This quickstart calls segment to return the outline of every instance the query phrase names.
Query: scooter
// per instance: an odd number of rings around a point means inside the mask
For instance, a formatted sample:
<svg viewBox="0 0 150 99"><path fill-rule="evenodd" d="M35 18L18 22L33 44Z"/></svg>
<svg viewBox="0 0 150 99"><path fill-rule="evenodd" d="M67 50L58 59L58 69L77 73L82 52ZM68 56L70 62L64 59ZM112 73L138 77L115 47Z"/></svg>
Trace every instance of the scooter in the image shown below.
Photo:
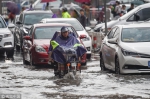
<svg viewBox="0 0 150 99"><path fill-rule="evenodd" d="M76 48L72 47L73 48L61 47L60 46L59 50L63 55L66 61L66 62L62 64L63 63L57 63L58 67L58 72L56 73L55 74L56 77L58 74L59 78L63 78L64 76L68 78L68 77L71 78L75 79L77 75L79 75L80 72L81 74L81 66L80 59L77 55Z"/></svg>

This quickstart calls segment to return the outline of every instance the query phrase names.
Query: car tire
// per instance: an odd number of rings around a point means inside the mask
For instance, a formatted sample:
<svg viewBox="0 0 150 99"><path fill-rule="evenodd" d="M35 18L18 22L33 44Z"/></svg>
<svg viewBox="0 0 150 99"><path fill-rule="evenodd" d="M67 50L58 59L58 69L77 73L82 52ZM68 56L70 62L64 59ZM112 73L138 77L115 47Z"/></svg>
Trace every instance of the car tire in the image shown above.
<svg viewBox="0 0 150 99"><path fill-rule="evenodd" d="M91 54L87 54L86 56L89 61L91 58Z"/></svg>
<svg viewBox="0 0 150 99"><path fill-rule="evenodd" d="M101 71L105 71L106 69L102 55L100 57L100 65Z"/></svg>
<svg viewBox="0 0 150 99"><path fill-rule="evenodd" d="M0 56L4 56L5 51L0 51Z"/></svg>
<svg viewBox="0 0 150 99"><path fill-rule="evenodd" d="M120 74L120 68L118 56L115 60L115 72L116 74Z"/></svg>
<svg viewBox="0 0 150 99"><path fill-rule="evenodd" d="M25 60L24 51L22 55L23 55L23 64L27 65L29 63Z"/></svg>
<svg viewBox="0 0 150 99"><path fill-rule="evenodd" d="M7 58L13 58L14 52L14 48L11 49L6 51Z"/></svg>

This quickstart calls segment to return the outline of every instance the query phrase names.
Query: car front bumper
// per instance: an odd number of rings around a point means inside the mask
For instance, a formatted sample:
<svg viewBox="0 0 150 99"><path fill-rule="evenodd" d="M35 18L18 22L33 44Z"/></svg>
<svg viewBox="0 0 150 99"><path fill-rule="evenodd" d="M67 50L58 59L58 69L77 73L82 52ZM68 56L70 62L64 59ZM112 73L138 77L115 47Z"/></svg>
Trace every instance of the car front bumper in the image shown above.
<svg viewBox="0 0 150 99"><path fill-rule="evenodd" d="M150 65L149 67L150 63L150 58L144 58L129 56L123 56L123 54L121 58L119 58L120 70L121 68L120 72L123 73L150 73Z"/></svg>

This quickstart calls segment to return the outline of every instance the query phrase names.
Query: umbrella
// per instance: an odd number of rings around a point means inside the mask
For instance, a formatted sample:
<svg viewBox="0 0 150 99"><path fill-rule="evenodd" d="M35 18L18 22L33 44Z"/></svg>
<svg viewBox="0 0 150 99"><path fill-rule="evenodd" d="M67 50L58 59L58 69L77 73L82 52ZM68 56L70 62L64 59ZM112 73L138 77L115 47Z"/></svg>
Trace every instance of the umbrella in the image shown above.
<svg viewBox="0 0 150 99"><path fill-rule="evenodd" d="M92 0L74 0L77 2L83 3L84 2L90 2Z"/></svg>
<svg viewBox="0 0 150 99"><path fill-rule="evenodd" d="M47 2L52 2L57 0L41 0L42 3Z"/></svg>
<svg viewBox="0 0 150 99"><path fill-rule="evenodd" d="M106 4L107 5L112 5L116 4L116 1L111 1Z"/></svg>
<svg viewBox="0 0 150 99"><path fill-rule="evenodd" d="M9 11L13 13L14 14L19 14L19 9L16 3L12 2L8 2L6 5L8 10Z"/></svg>

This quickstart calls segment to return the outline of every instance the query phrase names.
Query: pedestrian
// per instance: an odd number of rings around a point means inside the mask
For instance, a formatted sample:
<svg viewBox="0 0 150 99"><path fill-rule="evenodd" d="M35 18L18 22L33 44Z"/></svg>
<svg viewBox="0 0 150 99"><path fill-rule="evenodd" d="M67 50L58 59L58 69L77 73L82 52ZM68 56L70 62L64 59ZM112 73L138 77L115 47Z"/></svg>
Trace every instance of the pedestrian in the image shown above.
<svg viewBox="0 0 150 99"><path fill-rule="evenodd" d="M97 19L98 23L100 23L104 22L104 8L102 8L98 15Z"/></svg>
<svg viewBox="0 0 150 99"><path fill-rule="evenodd" d="M12 23L14 19L15 17L15 13L14 15L11 11L8 16Z"/></svg>
<svg viewBox="0 0 150 99"><path fill-rule="evenodd" d="M134 4L132 2L131 5L129 9L126 11L128 12L132 10L133 8L134 10Z"/></svg>
<svg viewBox="0 0 150 99"><path fill-rule="evenodd" d="M33 10L33 2L31 0L29 10Z"/></svg>
<svg viewBox="0 0 150 99"><path fill-rule="evenodd" d="M119 16L120 16L122 7L120 6L120 2L118 1L116 1L116 7L115 8L116 16L114 17Z"/></svg>
<svg viewBox="0 0 150 99"><path fill-rule="evenodd" d="M49 2L47 2L45 8L45 10L49 10Z"/></svg>
<svg viewBox="0 0 150 99"><path fill-rule="evenodd" d="M121 16L127 13L126 8L126 6L124 5L122 5Z"/></svg>
<svg viewBox="0 0 150 99"><path fill-rule="evenodd" d="M85 29L86 23L86 18L84 14L84 10L82 8L80 11L81 16L80 17L80 22Z"/></svg>
<svg viewBox="0 0 150 99"><path fill-rule="evenodd" d="M25 9L25 7L22 7L21 14Z"/></svg>
<svg viewBox="0 0 150 99"><path fill-rule="evenodd" d="M62 18L71 18L71 16L68 12L67 8L63 7L65 8L62 8Z"/></svg>
<svg viewBox="0 0 150 99"><path fill-rule="evenodd" d="M78 19L80 17L78 13L74 8L72 11L71 9L71 17L74 18Z"/></svg>

